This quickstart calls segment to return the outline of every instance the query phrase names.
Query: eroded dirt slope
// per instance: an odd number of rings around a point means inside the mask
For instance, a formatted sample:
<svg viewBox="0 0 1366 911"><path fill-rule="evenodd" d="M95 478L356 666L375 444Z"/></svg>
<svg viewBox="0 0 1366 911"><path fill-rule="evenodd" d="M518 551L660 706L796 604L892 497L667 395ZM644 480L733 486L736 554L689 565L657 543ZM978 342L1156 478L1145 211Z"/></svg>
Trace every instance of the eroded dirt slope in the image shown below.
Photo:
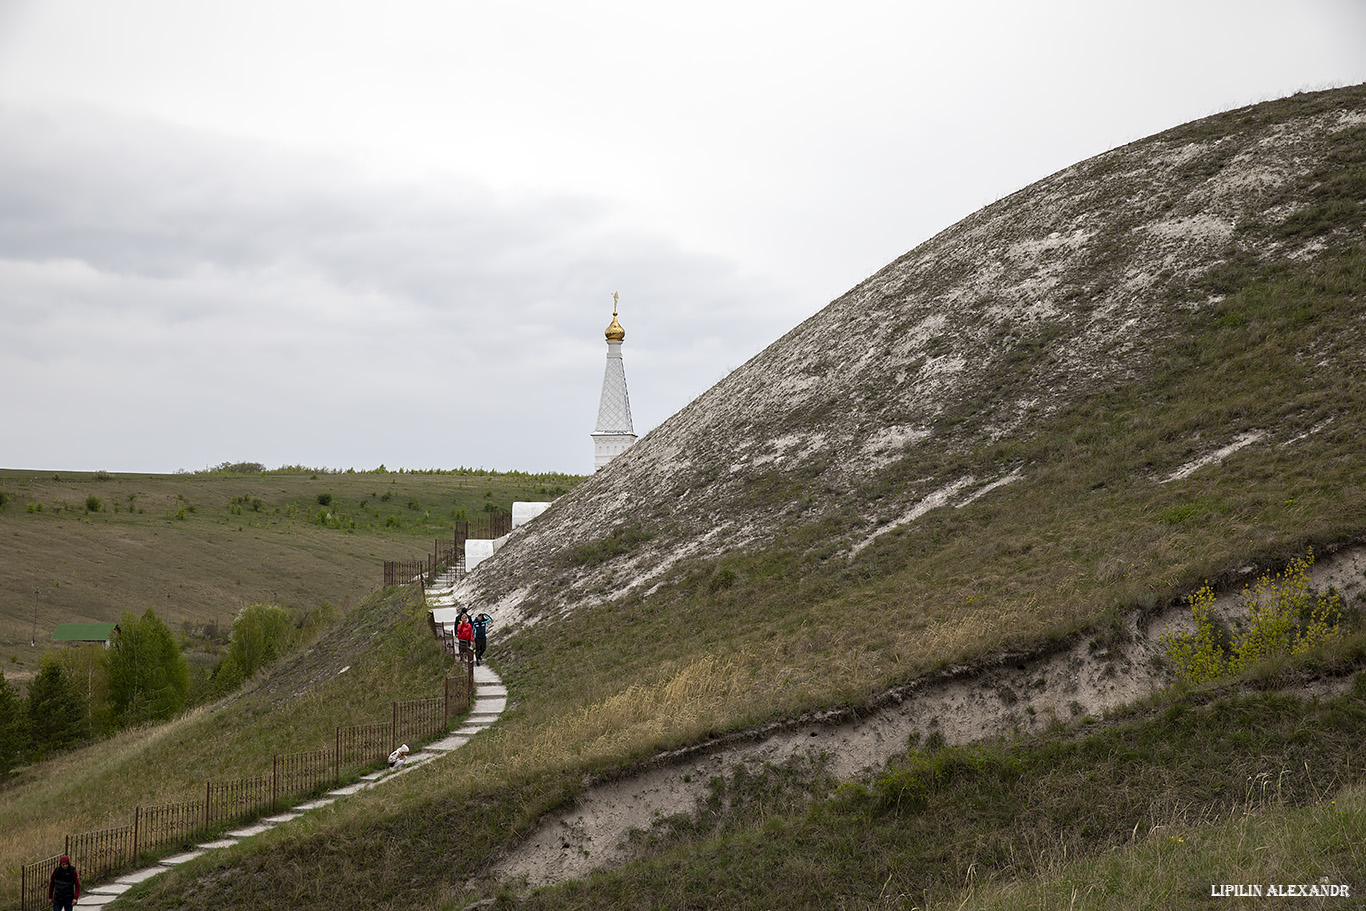
<svg viewBox="0 0 1366 911"><path fill-rule="evenodd" d="M831 773L842 780L879 766L906 749L913 734L925 739L936 732L951 746L1003 734L1035 731L1055 722L1069 722L1132 703L1166 684L1168 677L1156 659L1162 651L1161 637L1170 630L1192 628L1189 608L1182 603L1150 618L1135 618L1122 635L1103 643L1090 637L1049 655L999 657L990 667L967 674L950 672L886 694L880 707L868 714L832 713L735 735L719 742L660 758L651 769L637 776L592 787L570 808L545 819L535 832L500 859L492 874L513 883L540 886L571 880L630 858L632 830L647 830L659 820L692 810L707 794L709 780L740 765L780 764L803 754L823 754ZM1348 605L1366 596L1366 546L1354 546L1316 561L1309 574L1315 590L1337 589ZM1245 612L1240 590L1220 596L1213 611L1228 620ZM1351 683L1350 678L1316 683L1325 695Z"/></svg>

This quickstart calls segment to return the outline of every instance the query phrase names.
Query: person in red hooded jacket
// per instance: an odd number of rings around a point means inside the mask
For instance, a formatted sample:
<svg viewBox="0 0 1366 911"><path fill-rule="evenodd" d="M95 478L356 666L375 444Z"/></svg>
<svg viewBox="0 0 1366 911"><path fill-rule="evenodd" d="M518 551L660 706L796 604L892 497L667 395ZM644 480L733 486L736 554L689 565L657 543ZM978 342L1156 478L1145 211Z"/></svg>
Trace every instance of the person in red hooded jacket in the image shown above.
<svg viewBox="0 0 1366 911"><path fill-rule="evenodd" d="M62 855L50 878L49 889L49 898L55 911L72 911L73 906L79 898L81 890L79 875L75 867L71 864L69 856Z"/></svg>
<svg viewBox="0 0 1366 911"><path fill-rule="evenodd" d="M463 661L465 655L473 655L473 627L468 613L462 609L457 619L456 634L460 655Z"/></svg>

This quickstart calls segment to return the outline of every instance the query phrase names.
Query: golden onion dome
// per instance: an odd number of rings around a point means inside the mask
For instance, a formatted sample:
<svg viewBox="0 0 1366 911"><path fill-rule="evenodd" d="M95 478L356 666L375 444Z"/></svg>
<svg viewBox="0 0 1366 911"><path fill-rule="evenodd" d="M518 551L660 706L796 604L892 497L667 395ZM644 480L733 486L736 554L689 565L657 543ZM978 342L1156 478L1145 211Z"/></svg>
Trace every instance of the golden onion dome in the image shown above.
<svg viewBox="0 0 1366 911"><path fill-rule="evenodd" d="M614 307L612 320L605 332L605 336L608 341L622 341L625 337L625 333L624 329L619 323L617 319L617 295L614 291Z"/></svg>

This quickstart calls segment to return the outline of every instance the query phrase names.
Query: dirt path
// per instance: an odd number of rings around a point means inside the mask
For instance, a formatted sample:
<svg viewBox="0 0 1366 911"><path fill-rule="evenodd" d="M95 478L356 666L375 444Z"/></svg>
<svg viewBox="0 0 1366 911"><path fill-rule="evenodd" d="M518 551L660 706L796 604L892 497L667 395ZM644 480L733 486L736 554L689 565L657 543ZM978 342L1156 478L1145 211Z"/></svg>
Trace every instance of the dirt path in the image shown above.
<svg viewBox="0 0 1366 911"><path fill-rule="evenodd" d="M802 754L825 752L830 772L841 779L880 765L907 748L909 736L939 734L951 745L1015 731L1032 733L1057 720L1065 722L1124 706L1160 688L1167 681L1153 659L1160 653L1160 638L1167 630L1191 626L1189 609L1184 603L1142 623L1135 620L1115 643L1101 643L1089 638L1054 654L1002 663L968 677L936 680L889 693L882 708L861 717L772 727L669 757L636 777L591 788L571 808L548 818L494 867L496 877L537 887L576 878L629 858L631 850L626 838L632 829L648 829L656 820L692 809L707 793L709 779L742 764L779 763ZM1349 604L1366 589L1366 547L1356 546L1319 559L1309 573L1314 588L1335 587ZM1220 597L1214 611L1227 616L1239 607L1239 591Z"/></svg>

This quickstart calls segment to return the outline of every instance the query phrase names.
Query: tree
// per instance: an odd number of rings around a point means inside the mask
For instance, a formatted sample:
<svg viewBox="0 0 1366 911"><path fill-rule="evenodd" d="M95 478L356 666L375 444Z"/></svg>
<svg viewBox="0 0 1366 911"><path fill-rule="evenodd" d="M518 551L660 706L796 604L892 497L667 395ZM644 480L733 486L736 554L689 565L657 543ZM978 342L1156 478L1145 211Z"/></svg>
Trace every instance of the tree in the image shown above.
<svg viewBox="0 0 1366 911"><path fill-rule="evenodd" d="M84 695L88 711L90 733L99 736L111 733L116 727L110 702L108 678L108 652L102 645L86 644L63 648L56 653L56 657L66 676L77 690Z"/></svg>
<svg viewBox="0 0 1366 911"><path fill-rule="evenodd" d="M169 719L186 707L190 683L188 664L172 632L150 608L139 618L128 612L123 615L108 653L110 703L116 720L124 726L145 721Z"/></svg>
<svg viewBox="0 0 1366 911"><path fill-rule="evenodd" d="M295 642L294 623L289 613L277 605L258 603L243 608L234 620L229 646L215 673L213 690L220 695L227 693L288 652Z"/></svg>
<svg viewBox="0 0 1366 911"><path fill-rule="evenodd" d="M40 757L50 752L61 750L78 742L86 736L88 710L81 692L72 682L61 666L55 655L47 652L42 659L40 670L29 686L28 711L30 741Z"/></svg>
<svg viewBox="0 0 1366 911"><path fill-rule="evenodd" d="M28 725L25 717L23 700L13 685L6 680L2 671L0 671L0 778L4 777L20 762L27 747L28 739Z"/></svg>

